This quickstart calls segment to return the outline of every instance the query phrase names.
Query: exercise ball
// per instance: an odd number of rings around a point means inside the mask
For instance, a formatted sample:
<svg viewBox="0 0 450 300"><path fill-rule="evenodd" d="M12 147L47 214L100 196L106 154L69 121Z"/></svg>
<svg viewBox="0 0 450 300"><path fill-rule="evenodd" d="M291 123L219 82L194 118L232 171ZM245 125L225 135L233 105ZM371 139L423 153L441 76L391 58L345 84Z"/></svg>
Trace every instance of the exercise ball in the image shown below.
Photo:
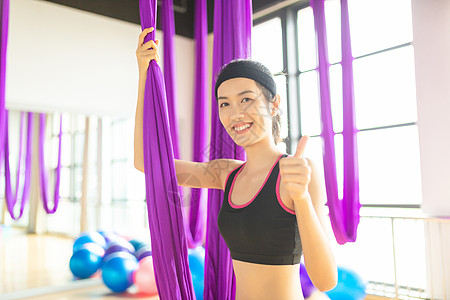
<svg viewBox="0 0 450 300"><path fill-rule="evenodd" d="M196 247L198 248L188 250L189 268L191 272L193 281L194 291L197 299L199 300L203 299L204 279L204 271L205 253L205 249L201 246Z"/></svg>
<svg viewBox="0 0 450 300"><path fill-rule="evenodd" d="M366 284L362 278L354 271L348 268L342 267L338 267L338 282L336 287L330 291L326 292L327 296L332 300L345 300L347 299L360 300L364 299L366 295L365 291L366 287Z"/></svg>
<svg viewBox="0 0 450 300"><path fill-rule="evenodd" d="M129 288L133 283L133 273L138 267L138 263L135 257L131 254L127 252L118 252L111 254L105 258L102 267L102 277L103 281L108 288L114 292L118 293L123 292Z"/></svg>
<svg viewBox="0 0 450 300"><path fill-rule="evenodd" d="M158 292L154 272L153 260L151 256L148 256L143 258L139 261L139 265L137 269L133 275L133 281L139 292L151 295L155 295L159 293Z"/></svg>
<svg viewBox="0 0 450 300"><path fill-rule="evenodd" d="M120 238L116 240L112 242L111 242L106 250L105 254L105 258L112 253L124 251L134 255L134 248L131 243L130 243L122 238Z"/></svg>
<svg viewBox="0 0 450 300"><path fill-rule="evenodd" d="M316 289L311 280L307 272L305 265L302 262L300 265L300 279L303 296L305 298L307 298L311 296L311 295Z"/></svg>
<svg viewBox="0 0 450 300"><path fill-rule="evenodd" d="M359 275L354 271L350 269L342 267L338 267L338 281L342 282L345 286L354 290L359 290L365 292L366 284L360 275Z"/></svg>
<svg viewBox="0 0 450 300"><path fill-rule="evenodd" d="M98 233L100 233L104 238L107 244L108 247L110 244L118 239L122 239L121 238L117 233L110 231L103 230L99 230Z"/></svg>
<svg viewBox="0 0 450 300"><path fill-rule="evenodd" d="M148 243L144 242L143 240L137 239L132 239L128 241L130 242L129 243L133 246L135 251L137 251L141 248L145 246L149 246Z"/></svg>
<svg viewBox="0 0 450 300"><path fill-rule="evenodd" d="M135 252L135 256L138 260L139 261L143 259L144 257L151 256L152 253L151 250L150 246L146 245L148 246L143 246L141 247Z"/></svg>
<svg viewBox="0 0 450 300"><path fill-rule="evenodd" d="M346 287L337 287L331 291L325 292L328 297L332 300L361 300L365 298L365 296L362 296L354 295L354 292L345 288Z"/></svg>
<svg viewBox="0 0 450 300"><path fill-rule="evenodd" d="M74 252L83 245L87 243L95 243L99 245L104 249L108 248L107 247L106 241L105 239L100 233L96 232L82 232L79 237L75 239L73 247L73 252Z"/></svg>
<svg viewBox="0 0 450 300"><path fill-rule="evenodd" d="M101 264L103 256L105 252L103 248L99 245L95 243L86 243L77 248L70 259L69 266L72 273L75 277L83 279L87 278L93 275L99 268Z"/></svg>

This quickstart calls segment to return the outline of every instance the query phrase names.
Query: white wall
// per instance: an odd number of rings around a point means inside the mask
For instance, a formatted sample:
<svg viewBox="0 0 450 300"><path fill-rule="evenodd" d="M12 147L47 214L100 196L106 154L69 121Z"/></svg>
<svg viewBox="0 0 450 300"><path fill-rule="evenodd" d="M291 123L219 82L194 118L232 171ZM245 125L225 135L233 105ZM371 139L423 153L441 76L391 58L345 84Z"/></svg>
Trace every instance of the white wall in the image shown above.
<svg viewBox="0 0 450 300"><path fill-rule="evenodd" d="M134 52L140 30L138 26L55 4L42 1L28 0L11 0L7 64L7 108L28 109L38 111L66 111L70 112L132 115L133 107L137 93L137 66Z"/></svg>
<svg viewBox="0 0 450 300"><path fill-rule="evenodd" d="M6 108L14 110L23 110L39 112L65 112L122 117L134 117L137 98L138 71L135 53L139 34L141 30L139 25L114 19L48 2L33 0L11 0L7 62L6 97ZM178 105L180 132L180 141L182 157L191 157L192 131L192 105L194 81L194 41L177 35L175 41L176 53ZM156 37L162 40L162 34L158 31Z"/></svg>
<svg viewBox="0 0 450 300"><path fill-rule="evenodd" d="M417 94L419 139L420 144L423 200L422 206L424 213L436 216L450 216L450 1L442 0L430 1L412 0L413 28L414 39L416 84Z"/></svg>

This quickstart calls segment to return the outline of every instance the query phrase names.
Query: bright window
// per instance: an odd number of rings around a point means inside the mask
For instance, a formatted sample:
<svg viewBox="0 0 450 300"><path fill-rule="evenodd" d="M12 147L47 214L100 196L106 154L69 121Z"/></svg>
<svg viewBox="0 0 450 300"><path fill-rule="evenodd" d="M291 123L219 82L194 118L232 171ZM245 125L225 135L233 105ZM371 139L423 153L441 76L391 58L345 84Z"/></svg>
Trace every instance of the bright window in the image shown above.
<svg viewBox="0 0 450 300"><path fill-rule="evenodd" d="M252 34L252 59L263 63L274 73L281 72L283 69L283 50L282 35L281 18L274 18L253 27Z"/></svg>
<svg viewBox="0 0 450 300"><path fill-rule="evenodd" d="M378 206L380 210L386 211L388 207L421 207L421 181L415 86L414 50L412 43L412 21L410 0L383 1L367 0L349 0L350 27L354 62L354 89L356 112L360 193L360 199L364 212L366 206ZM351 267L372 284L372 292L378 292L376 286L380 284L393 290L395 279L400 288L411 288L420 294L426 286L424 223L413 219L407 220L386 217L363 217L359 226L357 242L335 247L338 264ZM285 48L284 67L290 84L295 83L297 92L292 93L293 87L286 86L288 101L285 114L293 124L292 118L298 119L300 128L288 128L287 136L294 140L298 133L312 136L304 154L315 162L323 177L323 148L321 134L321 121L314 21L312 9L305 0L256 21L255 32L259 28L266 28L277 19L281 27L279 35L283 37L280 45ZM340 8L340 0L326 0L325 7L328 53L331 106L335 140L336 167L339 198L343 198L343 151L342 132L343 128ZM253 34L254 44L263 47L266 37L262 34ZM393 255L394 239L397 256L395 265L397 272L395 277ZM271 63L273 55L258 58L265 63ZM415 264L417 272L410 273L411 262ZM411 236L417 237L411 247ZM291 148L296 146L296 141L291 140ZM292 40L297 40L296 47L292 47Z"/></svg>
<svg viewBox="0 0 450 300"><path fill-rule="evenodd" d="M413 38L412 25L411 0L397 0L393 1L387 0L349 0L349 6L350 26L352 42L352 50L355 57L371 53L411 42Z"/></svg>
<svg viewBox="0 0 450 300"><path fill-rule="evenodd" d="M284 140L288 135L288 122L287 105L286 82L286 77L282 74L284 70L282 32L281 18L276 17L253 27L252 36L252 59L260 62L267 66L271 72L275 75L275 80L277 87L277 93L280 94L281 100L280 114L281 118L280 136ZM277 145L281 152L286 152L286 145L283 141Z"/></svg>
<svg viewBox="0 0 450 300"><path fill-rule="evenodd" d="M420 205L421 199L418 135L416 126L417 114L415 88L414 50L411 44L412 38L411 9L409 0L382 5L377 1L349 1L350 21L353 55L357 57L354 61L354 86L357 128L363 131L358 134L358 150L360 166L360 200L362 204L381 205ZM297 16L300 111L301 134L317 137L314 148L318 153L311 153L322 164L320 144L321 125L319 91L316 55L316 47L313 12L310 6L298 11ZM342 146L340 134L343 128L342 97L342 81L340 33L340 5L338 0L330 0L325 2L329 60L332 65L329 70L333 126L336 133L336 147L337 173L341 198L343 177ZM376 192L382 166L389 169L390 176L386 176L383 196ZM374 22L375 15L377 20L383 17L383 22ZM415 188L410 188L411 181L415 183Z"/></svg>

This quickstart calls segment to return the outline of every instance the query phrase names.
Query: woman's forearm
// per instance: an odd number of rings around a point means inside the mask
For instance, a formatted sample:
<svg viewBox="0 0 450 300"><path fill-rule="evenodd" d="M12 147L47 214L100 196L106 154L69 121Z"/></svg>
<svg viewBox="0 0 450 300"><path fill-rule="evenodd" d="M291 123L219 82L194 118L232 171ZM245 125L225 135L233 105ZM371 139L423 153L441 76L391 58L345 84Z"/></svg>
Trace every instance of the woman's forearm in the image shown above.
<svg viewBox="0 0 450 300"><path fill-rule="evenodd" d="M313 205L310 196L308 199L301 201L294 201L294 206L302 244L305 266L314 285L321 291L326 291L335 287L337 283L337 268L334 256L328 238L325 233Z"/></svg>
<svg viewBox="0 0 450 300"><path fill-rule="evenodd" d="M135 120L134 141L134 164L135 168L143 172L144 172L143 144L143 110L146 80L147 76L146 72L141 72L139 76L138 97L136 108Z"/></svg>

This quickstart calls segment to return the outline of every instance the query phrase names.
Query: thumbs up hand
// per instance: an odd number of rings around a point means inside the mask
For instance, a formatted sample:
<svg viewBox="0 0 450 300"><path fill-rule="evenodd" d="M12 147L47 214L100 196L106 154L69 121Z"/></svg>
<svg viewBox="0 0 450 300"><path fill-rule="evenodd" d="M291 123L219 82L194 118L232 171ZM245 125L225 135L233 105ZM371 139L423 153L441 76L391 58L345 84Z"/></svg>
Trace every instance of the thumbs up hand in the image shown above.
<svg viewBox="0 0 450 300"><path fill-rule="evenodd" d="M296 152L293 156L282 158L279 163L280 171L280 196L284 203L293 203L297 201L304 201L309 198L308 187L311 177L311 169L306 159L302 157L309 138L308 136L303 136L298 143Z"/></svg>

